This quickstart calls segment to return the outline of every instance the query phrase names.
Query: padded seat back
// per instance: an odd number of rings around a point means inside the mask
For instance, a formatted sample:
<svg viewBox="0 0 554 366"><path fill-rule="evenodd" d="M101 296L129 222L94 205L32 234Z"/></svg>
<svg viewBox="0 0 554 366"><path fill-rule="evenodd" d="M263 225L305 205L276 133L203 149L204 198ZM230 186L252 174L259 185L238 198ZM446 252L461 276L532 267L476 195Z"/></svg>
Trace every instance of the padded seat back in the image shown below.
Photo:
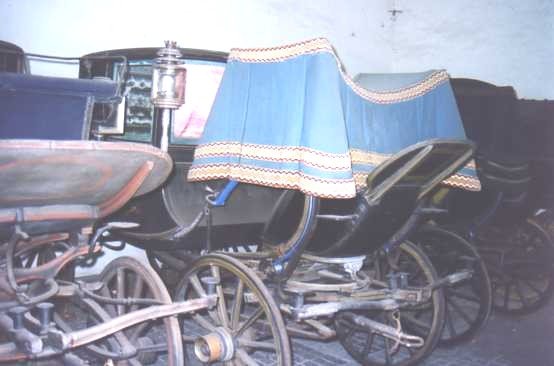
<svg viewBox="0 0 554 366"><path fill-rule="evenodd" d="M116 82L106 80L86 80L0 72L0 139L32 139L71 140L88 139L90 130L93 108L98 103L113 105L118 104L121 100Z"/></svg>

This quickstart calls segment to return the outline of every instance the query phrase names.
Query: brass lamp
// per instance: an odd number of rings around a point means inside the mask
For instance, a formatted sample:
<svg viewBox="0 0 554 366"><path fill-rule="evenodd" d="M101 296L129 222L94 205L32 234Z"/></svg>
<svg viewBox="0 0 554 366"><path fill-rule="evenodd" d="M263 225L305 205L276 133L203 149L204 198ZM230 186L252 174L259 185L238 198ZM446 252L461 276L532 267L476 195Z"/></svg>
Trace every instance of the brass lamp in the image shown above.
<svg viewBox="0 0 554 366"><path fill-rule="evenodd" d="M176 41L165 41L165 47L157 52L158 57L154 60L153 67L152 79L151 100L154 106L160 109L162 116L162 133L160 141L160 148L166 152L169 138L168 135L169 128L172 118L172 110L180 108L184 103L185 94L186 72L184 61L180 59L182 55L177 47Z"/></svg>
<svg viewBox="0 0 554 366"><path fill-rule="evenodd" d="M165 41L165 48L160 49L157 53L159 57L154 60L153 67L151 98L155 107L162 108L177 109L184 104L186 75L185 63L180 59L182 56L175 41Z"/></svg>

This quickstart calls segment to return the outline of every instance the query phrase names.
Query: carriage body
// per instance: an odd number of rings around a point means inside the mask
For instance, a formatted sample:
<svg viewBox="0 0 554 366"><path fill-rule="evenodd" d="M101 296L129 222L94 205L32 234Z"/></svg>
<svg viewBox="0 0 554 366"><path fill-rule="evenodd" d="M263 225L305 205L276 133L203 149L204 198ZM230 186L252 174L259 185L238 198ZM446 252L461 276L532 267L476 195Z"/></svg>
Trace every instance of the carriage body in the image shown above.
<svg viewBox="0 0 554 366"><path fill-rule="evenodd" d="M358 321L366 334L379 333L386 347L389 338L395 342L394 350L379 358L397 357L399 363L419 362L435 345L442 327L444 306L440 286L469 278L468 270L439 279L419 248L404 241L425 211L424 200L442 181L478 190L479 186L470 163L474 148L471 143L458 140L465 137L445 72L432 71L419 75L415 81L392 91L361 90L345 73L327 40L318 39L284 48L314 47L300 58L309 66L316 65L314 76L308 73L304 93L309 90L315 95L306 98L304 108L314 114L302 118L303 125L285 117L275 123L266 117L264 128L275 129L275 135L301 130L303 146L299 147L308 159L298 161L303 174L320 171L305 182L283 183L282 178L290 175L289 146L284 146L284 167L275 180L263 176L235 177L227 173L203 176L202 160L234 159L233 146L249 141L231 141L230 150L209 156L210 139L224 129L211 127L202 137L200 154L197 145L209 111L225 119L228 109L210 105L216 93L227 93L228 100L219 95L217 100L237 112L234 96L248 100L248 90L228 79L219 88L219 82L226 60L226 54L182 50L189 65L188 107L175 113L167 150L176 165L168 182L156 191L133 200L105 221L122 220L141 223L138 230L113 230L102 241L115 238L143 247L150 251L182 249L196 254L234 245L243 246L257 245L258 252L231 254L255 267L257 277L268 280L269 286L275 288L282 310L290 320L309 320L310 331L294 325L287 330L324 340L337 334L320 317L343 315L336 323L337 333L350 329ZM86 132L79 137L140 142L146 145L162 146L163 130L162 116L149 102L151 67L155 49L109 51L82 57L80 75L83 83L100 84L98 77L114 79L111 83L126 96L124 114L126 131L123 136L113 135L111 118L82 122ZM273 74L262 69L275 66L278 76L296 79L298 69L282 74L290 58L295 65L297 54L257 65L240 64L243 51L236 52L232 69L249 68L264 83L274 86ZM429 303L429 331L411 335L397 330L401 323L397 314L421 303ZM351 222L345 234L335 243L320 249L311 240L318 223L328 219ZM393 316L397 329L350 313L357 309L373 309ZM202 299L210 290L201 290L194 263L175 293L186 298L189 279ZM247 110L265 113L280 112L280 106L269 105L262 94L245 104ZM349 215L327 215L319 209L320 198L327 198L331 210L345 203L354 205L354 213ZM327 167L328 161L310 165L312 156L339 156L337 172ZM223 259L207 256L212 275L201 280L207 285L218 278L214 265ZM365 225L374 225L379 222L377 230L354 238L352 234ZM364 131L364 113L377 116L372 130ZM408 279L400 273L407 255L409 265L405 270L424 277ZM265 129L256 135L255 127L249 137L267 139L273 137ZM318 174L328 175L334 189L321 185ZM287 95L289 85L296 85L295 94L304 91L294 81L279 90ZM397 125L391 136L385 123L392 119ZM270 242L272 228L285 238ZM336 122L341 110L347 110L344 125ZM283 187L300 191L289 200ZM270 166L281 157L270 156L262 165ZM225 182L228 177L242 182L236 188ZM221 289L223 279L219 277L217 296L229 295ZM233 193L219 205L219 196L226 191ZM327 114L323 107L333 101L331 114ZM125 57L127 62L114 61L113 57ZM272 319L280 316L272 309L269 313ZM388 269L381 272L374 273L382 264ZM405 347L399 358L396 354L399 347ZM276 306L262 296L268 307ZM366 150L367 142L378 142ZM236 130L228 128L230 134L236 136ZM326 130L318 125L323 119ZM378 282L368 280L374 274ZM460 168L465 174L455 176ZM412 347L419 349L414 353L408 351ZM294 105L295 93L289 97ZM211 182L194 182L206 178Z"/></svg>
<svg viewBox="0 0 554 366"><path fill-rule="evenodd" d="M193 222L198 212L204 209L207 192L205 183L188 182L186 178L194 156L194 151L204 127L227 61L227 53L202 50L180 49L187 67L187 84L185 92L185 105L175 113L169 140L168 153L175 163L174 171L166 183L157 191L132 201L117 214L116 218L140 223L139 232L161 232L177 225L188 226ZM152 73L152 62L156 57L157 47L106 51L84 56L101 56L124 55L129 63L129 74L126 87L125 135L103 135L104 140L133 141L159 146L162 120L161 115L149 101ZM230 243L244 245L256 242L269 215L268 207L273 207L281 193L275 189L249 184L245 184L238 187L225 206L213 212L213 241L214 247L222 247ZM183 248L202 249L206 239L206 222L201 222L193 233L176 243L159 238L150 240L126 238L130 242L149 249L161 249L177 245ZM112 60L96 60L80 68L80 78L106 77L114 78L120 65ZM209 183L212 190L219 190L226 181L220 180Z"/></svg>
<svg viewBox="0 0 554 366"><path fill-rule="evenodd" d="M211 68L223 71L228 54L205 51L181 49L185 61L189 66L188 76L191 81L187 86L185 93L189 98L182 109L175 112L173 125L170 135L168 151L176 163L174 172L168 181L158 192L132 202L118 214L126 219L141 222L140 232L163 232L176 224L182 227L190 225L205 206L206 186L218 192L226 181L223 176L206 182L191 181L189 172L198 143L212 103L220 80L195 69ZM353 163L357 166L354 179L358 191L364 186L367 173L377 164L412 141L416 142L430 138L455 136L462 139L464 135L457 119L457 110L446 84L446 95L419 107L410 106L409 98L428 92L442 83L444 73L431 71L423 74L415 74L407 78L403 74L396 85L386 85L383 94L391 100L379 101L379 92L369 95L377 100L377 105L384 102L389 105L370 113L387 115L395 121L408 117L411 122L397 125L394 129L408 128L405 132L395 132L400 136L405 135L403 143L394 138L385 136L374 138L381 140L380 147L384 152L368 158L360 152L361 158ZM259 243L263 230L278 202L282 188L298 188L283 183L275 185L267 182L261 183L255 179L243 180L233 192L224 206L213 209L211 243L215 248L232 244L245 245ZM129 62L130 80L127 88L126 133L122 136L105 135L106 139L126 139L159 145L162 116L149 105L145 105L141 96L149 92L148 82L144 77L155 56L155 49L127 49L101 52L85 56L125 55ZM206 237L206 222L202 221L193 232L176 242L169 242L161 238L124 239L148 249L179 248L199 249ZM85 68L82 64L80 76L85 78L98 77L114 77L117 64L111 60L92 60ZM333 186L333 194L327 194L326 206L341 206L349 203L337 202L335 198L354 198L354 185L346 187ZM282 231L287 232L287 227L294 227L299 213L291 213L289 219L279 223ZM427 122L428 128L423 122L411 130L407 126L422 117L415 117L416 112L439 122ZM317 131L309 132L316 136L326 134L332 139L322 144L330 146L336 142L331 132ZM131 104L140 98L147 112L140 112ZM142 88L138 89L134 73L140 74ZM352 134L361 136L369 132L354 128ZM284 90L289 85L294 85L294 80L284 79ZM337 61L330 57L328 72L332 69ZM203 95L203 105L199 106L195 95ZM200 128L183 128L186 123L200 125ZM406 106L397 108L393 103L405 101ZM324 44L321 40L312 40L305 44ZM295 78L277 71L277 77ZM316 105L325 97L315 94ZM276 98L273 102L277 106L285 102ZM345 94L354 84L344 85ZM284 123L279 120L268 122L277 125ZM255 97L249 109L255 109ZM371 131L387 129L375 126ZM329 124L337 125L328 116ZM442 120L452 120L451 126ZM141 114L139 119L132 109ZM203 149L196 157L203 156ZM393 90L388 96L386 90ZM420 108L419 113L413 108Z"/></svg>

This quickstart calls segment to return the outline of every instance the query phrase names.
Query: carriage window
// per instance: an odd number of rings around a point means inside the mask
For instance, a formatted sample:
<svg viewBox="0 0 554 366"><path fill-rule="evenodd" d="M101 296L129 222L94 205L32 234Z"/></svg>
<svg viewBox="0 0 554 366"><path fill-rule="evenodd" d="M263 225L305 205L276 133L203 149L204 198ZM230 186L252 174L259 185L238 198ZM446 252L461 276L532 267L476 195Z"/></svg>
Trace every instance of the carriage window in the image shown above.
<svg viewBox="0 0 554 366"><path fill-rule="evenodd" d="M224 70L225 63L193 60L186 60L187 74L185 96L185 104L175 112L170 142L172 144L195 144L201 136ZM125 132L122 138L126 140L146 142L151 142L154 110L150 100L152 81L152 60L143 61L131 61L129 65L128 79L126 86L126 91ZM115 66L115 75L119 74L118 65Z"/></svg>
<svg viewBox="0 0 554 366"><path fill-rule="evenodd" d="M206 121L215 98L223 73L225 65L221 63L193 61L187 61L187 71L185 97L185 103L180 109L175 111L170 144L196 144L198 140L202 135Z"/></svg>
<svg viewBox="0 0 554 366"><path fill-rule="evenodd" d="M154 111L153 106L150 101L152 74L151 60L146 61L133 61L129 62L128 79L126 85L125 132L122 138L126 140L146 142L151 142ZM116 64L114 70L115 76L119 75L120 64Z"/></svg>

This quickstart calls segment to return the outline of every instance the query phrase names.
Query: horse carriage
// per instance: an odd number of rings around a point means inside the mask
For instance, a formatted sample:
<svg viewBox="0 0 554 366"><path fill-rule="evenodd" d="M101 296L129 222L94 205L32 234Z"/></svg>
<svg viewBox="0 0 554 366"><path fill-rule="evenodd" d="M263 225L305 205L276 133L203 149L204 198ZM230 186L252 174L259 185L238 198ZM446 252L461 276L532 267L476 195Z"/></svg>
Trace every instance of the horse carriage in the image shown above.
<svg viewBox="0 0 554 366"><path fill-rule="evenodd" d="M477 80L465 79L452 79L452 86L468 138L477 143L476 164L483 189L477 193L443 187L433 198L433 205L445 211L421 228L412 240L422 246L439 272L448 271L467 255L475 257L476 250L481 258L472 281L491 282L490 289L483 285L469 297L467 288L463 294L453 287L445 289L447 304L447 320L441 343L447 345L455 344L473 335L486 321L490 307L504 314L522 315L535 311L548 302L553 292L554 266L554 244L544 225L536 217L537 213L549 212L552 206L552 192L550 186L552 154L548 141L550 125L544 116L549 105L545 102L518 100L513 87L500 87ZM360 74L357 81L364 86L369 75ZM449 319L449 313L458 314L459 330L454 319Z"/></svg>
<svg viewBox="0 0 554 366"><path fill-rule="evenodd" d="M435 203L444 184L467 190L480 190L473 159L476 147L466 138L447 74L443 70L413 74L368 76L363 88L346 74L332 46L323 38L278 48L233 50L230 54L181 49L168 42L163 50L141 49L102 52L80 58L80 81L1 73L0 88L4 108L0 115L0 131L6 148L2 150L1 201L5 260L0 264L4 281L0 314L7 341L0 348L0 361L56 359L69 364L120 362L151 364L162 353L169 364L183 363L183 349L203 363L256 364L271 361L284 366L292 362L289 336L328 341L336 336L352 358L365 365L411 365L425 359L441 339L447 344L472 335L489 314L491 293L487 272L477 252L463 239L442 249L434 240L438 229L421 225L429 220L440 221L446 210ZM75 278L73 264L91 262L103 246L120 251L126 243L146 249L151 268L131 258L114 259L100 275L89 279ZM451 309L461 306L443 293L450 290L461 298L477 299L478 309L472 316ZM443 255L454 247L455 261L432 263L426 253ZM75 325L67 317L76 314L87 320ZM173 303L159 273L172 290ZM45 108L51 113L57 118L44 117Z"/></svg>
<svg viewBox="0 0 554 366"><path fill-rule="evenodd" d="M551 208L551 189L545 179L551 174L552 168L547 164L551 156L549 144L545 140L550 128L547 123L535 123L525 115L525 102L518 99L512 87L498 87L486 83L461 79L459 83L457 97L468 135L479 147L476 158L479 165L481 181L484 188L479 194L471 195L453 191L450 197L445 197L445 204L450 207L451 215L442 223L474 243L486 264L491 278L494 309L503 313L514 314L526 314L538 309L550 299L554 290L552 282L554 278L554 248L551 237L535 217L538 211ZM543 133L543 138L536 137Z"/></svg>

